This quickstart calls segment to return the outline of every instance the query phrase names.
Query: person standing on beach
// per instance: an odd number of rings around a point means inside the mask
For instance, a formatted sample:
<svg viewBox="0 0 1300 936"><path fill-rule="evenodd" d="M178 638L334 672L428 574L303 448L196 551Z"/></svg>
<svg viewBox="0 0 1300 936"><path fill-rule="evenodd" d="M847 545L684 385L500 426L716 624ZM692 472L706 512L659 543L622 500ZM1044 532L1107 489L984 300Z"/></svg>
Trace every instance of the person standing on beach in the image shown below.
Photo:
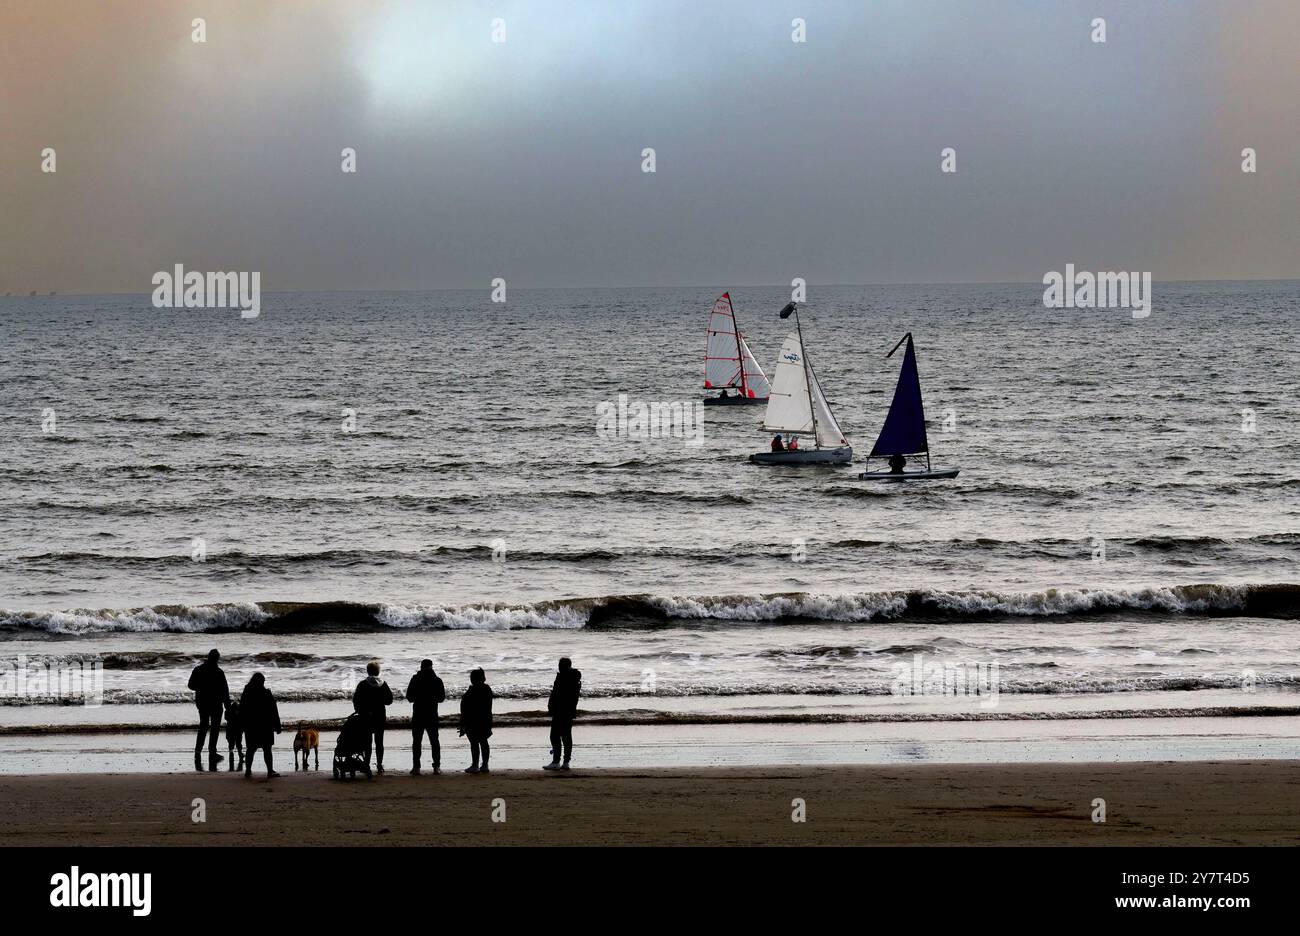
<svg viewBox="0 0 1300 936"><path fill-rule="evenodd" d="M424 659L418 672L412 677L406 692L406 700L412 704L413 760L412 775L420 775L421 752L423 736L428 733L434 773L440 775L440 746L438 734L439 720L438 705L445 701L445 691L443 682L435 673L431 659Z"/></svg>
<svg viewBox="0 0 1300 936"><path fill-rule="evenodd" d="M569 769L572 750L572 728L581 691L581 673L572 667L571 660L566 657L559 660L558 669L548 702L548 711L551 716L550 738L552 761L544 766L545 770ZM564 759L561 763L561 751Z"/></svg>
<svg viewBox="0 0 1300 936"><path fill-rule="evenodd" d="M203 770L201 758L205 738L209 739L209 768L215 771L217 762L224 759L217 751L218 737L223 711L229 707L230 699L226 676L218 665L220 654L214 647L209 653L206 661L193 670L187 687L195 693L195 701L199 714L199 725L194 755L196 770Z"/></svg>
<svg viewBox="0 0 1300 936"><path fill-rule="evenodd" d="M366 759L369 764L372 742L376 758L376 772L383 775L384 741L384 734L386 722L386 707L393 703L393 695L387 684L379 679L380 665L378 660L371 660L367 665L367 677L357 685L353 698L354 710L362 715L366 722L368 733L366 753Z"/></svg>
<svg viewBox="0 0 1300 936"><path fill-rule="evenodd" d="M272 746L274 735L282 730L276 701L270 690L265 687L264 676L259 672L254 674L242 692L240 702L241 717L244 722L244 736L247 755L244 774L245 778L251 778L253 756L258 747L263 750L268 779L281 776L273 768Z"/></svg>
<svg viewBox="0 0 1300 936"><path fill-rule="evenodd" d="M457 734L467 737L471 746L472 765L464 772L473 774L489 772L489 762L490 750L488 740L492 734L492 701L494 697L483 670L479 668L470 672L470 685L460 701L460 725Z"/></svg>

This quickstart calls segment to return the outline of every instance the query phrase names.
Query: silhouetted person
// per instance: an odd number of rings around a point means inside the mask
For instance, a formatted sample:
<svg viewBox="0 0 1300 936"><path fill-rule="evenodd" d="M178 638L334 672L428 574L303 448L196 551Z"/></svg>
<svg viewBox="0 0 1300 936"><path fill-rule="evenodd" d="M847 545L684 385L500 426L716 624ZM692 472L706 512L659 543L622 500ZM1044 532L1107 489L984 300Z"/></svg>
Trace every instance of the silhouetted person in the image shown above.
<svg viewBox="0 0 1300 936"><path fill-rule="evenodd" d="M245 758L243 739L243 725L239 701L235 700L230 703L226 710L226 725L225 732L227 741L229 760L228 768L232 773L236 768L236 760L242 768Z"/></svg>
<svg viewBox="0 0 1300 936"><path fill-rule="evenodd" d="M440 744L438 734L438 705L445 701L445 691L443 683L434 670L431 659L424 659L418 672L412 677L406 692L406 700L412 704L413 761L412 776L420 773L421 752L423 736L428 733L434 773L440 774Z"/></svg>
<svg viewBox="0 0 1300 936"><path fill-rule="evenodd" d="M888 465L891 473L902 473L907 461L905 457L899 454L895 454L889 458Z"/></svg>
<svg viewBox="0 0 1300 936"><path fill-rule="evenodd" d="M244 774L245 778L251 777L253 756L258 748L262 749L268 777L273 778L281 775L273 769L272 746L275 734L282 730L276 701L270 690L265 687L263 674L255 672L241 694L240 705L247 756Z"/></svg>
<svg viewBox="0 0 1300 936"><path fill-rule="evenodd" d="M773 438L771 442L771 452L778 452L785 451L785 447L781 435L777 434Z"/></svg>
<svg viewBox="0 0 1300 936"><path fill-rule="evenodd" d="M487 685L484 671L480 668L470 672L470 685L460 701L460 723L458 734L467 737L470 742L472 763L465 773L488 773L490 750L488 740L492 734L492 706L493 694L491 688Z"/></svg>
<svg viewBox="0 0 1300 936"><path fill-rule="evenodd" d="M366 751L366 759L369 764L372 746L375 752L377 773L383 774L384 736L386 721L386 706L392 704L393 698L391 690L386 683L379 679L380 667L378 660L371 660L367 665L367 678L361 681L354 692L353 699L354 710L361 714L365 720L368 732Z"/></svg>
<svg viewBox="0 0 1300 936"><path fill-rule="evenodd" d="M544 766L545 770L569 769L572 750L572 728L581 691L581 673L572 667L571 661L568 657L559 659L558 670L548 701L548 711L551 716L550 741L552 748L552 762ZM564 759L561 764L561 751Z"/></svg>
<svg viewBox="0 0 1300 936"><path fill-rule="evenodd" d="M199 725L195 749L195 768L202 771L201 756L205 740L209 741L209 767L214 770L217 762L224 759L217 751L219 732L223 710L229 706L230 699L226 677L218 665L220 655L217 649L211 649L206 661L193 670L187 687L195 692L195 701L199 714Z"/></svg>

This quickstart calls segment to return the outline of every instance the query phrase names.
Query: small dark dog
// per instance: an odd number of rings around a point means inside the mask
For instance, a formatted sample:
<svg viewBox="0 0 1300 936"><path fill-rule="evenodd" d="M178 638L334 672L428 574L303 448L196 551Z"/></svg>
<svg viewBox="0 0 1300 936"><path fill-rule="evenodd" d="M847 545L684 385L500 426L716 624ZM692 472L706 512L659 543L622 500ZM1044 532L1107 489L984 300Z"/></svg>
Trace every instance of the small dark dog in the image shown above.
<svg viewBox="0 0 1300 936"><path fill-rule="evenodd" d="M238 765L242 767L244 759L243 736L243 727L239 701L232 701L226 711L226 722L225 733L228 746L228 770L233 771L237 770L236 761L236 752L238 756Z"/></svg>

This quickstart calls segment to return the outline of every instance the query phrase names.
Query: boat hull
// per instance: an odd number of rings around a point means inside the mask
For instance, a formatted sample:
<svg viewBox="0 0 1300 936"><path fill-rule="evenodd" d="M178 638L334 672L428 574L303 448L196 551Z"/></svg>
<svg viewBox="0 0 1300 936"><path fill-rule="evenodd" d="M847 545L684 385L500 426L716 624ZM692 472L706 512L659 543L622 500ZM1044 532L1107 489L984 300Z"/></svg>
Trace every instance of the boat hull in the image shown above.
<svg viewBox="0 0 1300 936"><path fill-rule="evenodd" d="M803 465L848 464L852 458L852 446L844 446L831 449L814 449L793 451L775 451L754 453L750 457L751 461L758 464L779 465Z"/></svg>
<svg viewBox="0 0 1300 936"><path fill-rule="evenodd" d="M874 472L863 472L859 474L859 479L876 481L893 482L947 479L956 478L960 469L935 469L927 471L901 472L878 471Z"/></svg>
<svg viewBox="0 0 1300 936"><path fill-rule="evenodd" d="M702 400L705 406L725 406L748 405L766 405L768 401L766 397L761 398L757 397L746 397L738 395L723 397L706 397Z"/></svg>

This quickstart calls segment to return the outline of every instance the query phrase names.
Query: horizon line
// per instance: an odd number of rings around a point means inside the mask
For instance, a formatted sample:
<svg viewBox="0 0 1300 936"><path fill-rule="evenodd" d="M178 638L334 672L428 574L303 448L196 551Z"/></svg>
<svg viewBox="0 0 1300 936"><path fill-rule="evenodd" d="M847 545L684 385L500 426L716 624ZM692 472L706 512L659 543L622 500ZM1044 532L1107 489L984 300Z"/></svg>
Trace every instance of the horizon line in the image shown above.
<svg viewBox="0 0 1300 936"><path fill-rule="evenodd" d="M311 295L380 293L471 292L493 289L490 280L485 286L334 289L288 289L263 291L265 295L304 294ZM1041 286L1042 281L1014 280L957 280L949 281L863 282L859 283L845 282L807 284L819 288L924 286L992 286L996 285ZM525 291L605 290L698 289L718 288L716 284L629 284L607 285L515 286L507 285L509 289ZM28 292L0 294L0 299L114 296L149 296L154 290L134 291L105 291L89 292L37 291L34 296ZM1237 277L1152 279L1156 283L1298 282L1300 276L1285 277ZM743 283L722 287L724 292L733 289L789 289L789 283Z"/></svg>

